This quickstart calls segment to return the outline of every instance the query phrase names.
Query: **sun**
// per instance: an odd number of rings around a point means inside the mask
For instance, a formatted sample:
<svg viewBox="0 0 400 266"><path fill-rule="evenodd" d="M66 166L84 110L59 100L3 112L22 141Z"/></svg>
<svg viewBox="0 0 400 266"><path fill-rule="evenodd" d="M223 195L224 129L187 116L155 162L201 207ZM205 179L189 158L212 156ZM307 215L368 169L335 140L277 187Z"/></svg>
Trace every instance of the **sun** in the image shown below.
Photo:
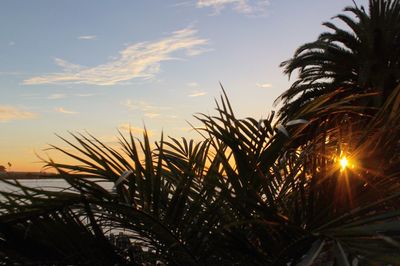
<svg viewBox="0 0 400 266"><path fill-rule="evenodd" d="M345 170L349 165L349 162L347 158L345 157L347 156L343 156L340 160L339 162L341 167L341 170Z"/></svg>

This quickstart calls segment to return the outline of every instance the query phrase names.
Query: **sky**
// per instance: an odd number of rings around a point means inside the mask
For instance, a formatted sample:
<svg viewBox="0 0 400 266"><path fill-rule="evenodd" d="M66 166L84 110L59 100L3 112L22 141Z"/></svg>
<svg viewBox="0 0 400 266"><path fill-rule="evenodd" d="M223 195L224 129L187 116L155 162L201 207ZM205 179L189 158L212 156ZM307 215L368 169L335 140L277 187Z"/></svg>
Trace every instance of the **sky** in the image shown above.
<svg viewBox="0 0 400 266"><path fill-rule="evenodd" d="M220 82L226 90L238 117L266 118L277 107L272 104L278 96L289 87L291 82L278 65L283 61L289 59L301 44L315 40L321 32L326 30L321 23L342 12L343 8L352 4L351 0L122 0L109 1L103 0L38 0L34 1L12 0L2 0L0 12L0 112L0 165L12 164L8 171L39 171L43 165L38 157L50 157L62 162L63 157L48 150L49 144L64 145L56 135L68 137L69 132L89 132L110 145L115 145L118 130L125 133L130 128L139 138L145 125L153 141L158 140L162 131L168 136L177 137L200 138L190 129L189 122L196 124L193 114L199 113L214 114L215 100L221 93ZM366 0L356 0L357 4L366 6Z"/></svg>

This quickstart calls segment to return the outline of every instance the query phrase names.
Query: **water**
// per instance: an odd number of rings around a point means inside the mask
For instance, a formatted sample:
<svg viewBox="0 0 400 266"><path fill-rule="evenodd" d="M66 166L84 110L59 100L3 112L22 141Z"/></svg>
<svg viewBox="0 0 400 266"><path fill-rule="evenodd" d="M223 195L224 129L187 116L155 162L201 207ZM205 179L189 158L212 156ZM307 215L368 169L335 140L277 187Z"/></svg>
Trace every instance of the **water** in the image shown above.
<svg viewBox="0 0 400 266"><path fill-rule="evenodd" d="M17 181L23 185L28 187L46 190L53 191L58 191L66 189L70 187L70 185L63 179L22 179ZM20 189L14 186L5 183L0 181L0 191L15 192L20 190ZM102 180L94 180L94 179L90 181L95 181L96 183L100 185L104 188L110 191L113 187L113 183ZM13 180L8 180L11 181Z"/></svg>

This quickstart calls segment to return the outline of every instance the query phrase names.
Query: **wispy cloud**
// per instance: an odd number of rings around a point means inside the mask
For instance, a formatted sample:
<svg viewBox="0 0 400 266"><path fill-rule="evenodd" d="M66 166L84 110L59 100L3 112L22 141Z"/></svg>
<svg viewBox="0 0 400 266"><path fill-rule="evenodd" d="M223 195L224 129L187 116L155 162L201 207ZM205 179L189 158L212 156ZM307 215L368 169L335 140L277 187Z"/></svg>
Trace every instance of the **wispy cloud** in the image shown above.
<svg viewBox="0 0 400 266"><path fill-rule="evenodd" d="M52 94L50 97L52 96L52 99L59 99L69 97L71 96L76 97L91 97L96 95L100 95L99 94L93 93L78 93L76 94L70 94L69 96L65 94Z"/></svg>
<svg viewBox="0 0 400 266"><path fill-rule="evenodd" d="M14 120L26 120L35 118L37 115L34 113L22 110L16 107L10 106L0 105L0 122L6 122Z"/></svg>
<svg viewBox="0 0 400 266"><path fill-rule="evenodd" d="M170 6L174 7L187 6L193 6L193 1L183 1L181 2L175 3Z"/></svg>
<svg viewBox="0 0 400 266"><path fill-rule="evenodd" d="M200 85L196 82L190 82L186 84L188 85L186 86L193 87L197 87Z"/></svg>
<svg viewBox="0 0 400 266"><path fill-rule="evenodd" d="M68 110L62 107L58 107L60 108L56 108L55 110L60 113L72 115L78 114L78 112L74 111Z"/></svg>
<svg viewBox="0 0 400 266"><path fill-rule="evenodd" d="M204 8L208 7L214 9L215 14L219 14L224 8L228 7L232 7L236 12L244 14L253 15L258 15L265 14L267 8L269 4L269 0L197 0L197 8Z"/></svg>
<svg viewBox="0 0 400 266"><path fill-rule="evenodd" d="M166 106L159 106L149 103L145 101L136 101L129 99L128 99L121 103L124 106L130 110L134 111L134 110L142 112L144 117L151 118L158 118L173 119L176 117L173 115L165 113L172 109L173 108Z"/></svg>
<svg viewBox="0 0 400 266"><path fill-rule="evenodd" d="M267 83L257 83L256 86L260 88L270 88L273 86L271 84Z"/></svg>
<svg viewBox="0 0 400 266"><path fill-rule="evenodd" d="M64 94L52 94L47 97L47 98L52 100L57 99L61 99L66 98L66 95Z"/></svg>
<svg viewBox="0 0 400 266"><path fill-rule="evenodd" d="M135 135L143 135L144 131L144 128L134 127L127 123L125 123L118 126L118 128L119 130L127 132L130 132ZM151 136L155 133L152 130L146 129L148 136Z"/></svg>
<svg viewBox="0 0 400 266"><path fill-rule="evenodd" d="M149 103L145 101L136 101L129 99L127 99L121 104L126 107L130 110L139 110L145 112L155 112L163 110L168 110L172 108L165 106L157 106L153 104Z"/></svg>
<svg viewBox="0 0 400 266"><path fill-rule="evenodd" d="M77 64L73 64L61 59L55 59L55 63L62 68L62 72L48 74L46 75L33 77L25 80L23 83L27 85L42 84L80 84L103 85L113 85L122 83L136 78L147 79L151 78L160 71L160 62L175 59L171 56L178 51L185 51L186 56L192 56L204 52L202 46L207 44L208 40L196 37L196 31L192 28L185 28L185 29L173 32L171 35L158 41L137 43L129 46L119 52L119 56L107 63L92 67L85 67Z"/></svg>
<svg viewBox="0 0 400 266"><path fill-rule="evenodd" d="M75 94L75 96L80 97L91 97L97 95L93 93L81 93L79 94Z"/></svg>
<svg viewBox="0 0 400 266"><path fill-rule="evenodd" d="M119 139L118 140L118 136L114 135L103 135L96 138L98 139L104 143L118 143Z"/></svg>
<svg viewBox="0 0 400 266"><path fill-rule="evenodd" d="M97 38L96 35L84 35L82 36L78 36L78 39L83 40L95 40Z"/></svg>
<svg viewBox="0 0 400 266"><path fill-rule="evenodd" d="M189 132L194 130L193 127L176 127L175 130L186 132Z"/></svg>
<svg viewBox="0 0 400 266"><path fill-rule="evenodd" d="M149 113L145 113L144 116L149 118L153 118L161 116L160 115L160 113L148 112Z"/></svg>
<svg viewBox="0 0 400 266"><path fill-rule="evenodd" d="M192 92L192 93L187 96L189 97L198 97L206 95L207 93L203 91L196 91Z"/></svg>

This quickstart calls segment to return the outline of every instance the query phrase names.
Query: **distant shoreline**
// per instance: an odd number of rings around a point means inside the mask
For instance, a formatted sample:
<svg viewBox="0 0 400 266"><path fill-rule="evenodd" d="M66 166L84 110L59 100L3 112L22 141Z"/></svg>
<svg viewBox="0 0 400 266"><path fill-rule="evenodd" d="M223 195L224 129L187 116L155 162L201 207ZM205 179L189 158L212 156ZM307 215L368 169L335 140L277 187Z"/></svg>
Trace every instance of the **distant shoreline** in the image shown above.
<svg viewBox="0 0 400 266"><path fill-rule="evenodd" d="M29 180L52 179L63 179L63 177L59 174L55 173L43 172L0 172L0 180L2 179ZM82 174L69 174L69 176L85 178L87 179L96 178L95 176L86 175Z"/></svg>
<svg viewBox="0 0 400 266"><path fill-rule="evenodd" d="M1 173L0 174L0 179L58 179L60 178L60 174L41 172L3 172Z"/></svg>

